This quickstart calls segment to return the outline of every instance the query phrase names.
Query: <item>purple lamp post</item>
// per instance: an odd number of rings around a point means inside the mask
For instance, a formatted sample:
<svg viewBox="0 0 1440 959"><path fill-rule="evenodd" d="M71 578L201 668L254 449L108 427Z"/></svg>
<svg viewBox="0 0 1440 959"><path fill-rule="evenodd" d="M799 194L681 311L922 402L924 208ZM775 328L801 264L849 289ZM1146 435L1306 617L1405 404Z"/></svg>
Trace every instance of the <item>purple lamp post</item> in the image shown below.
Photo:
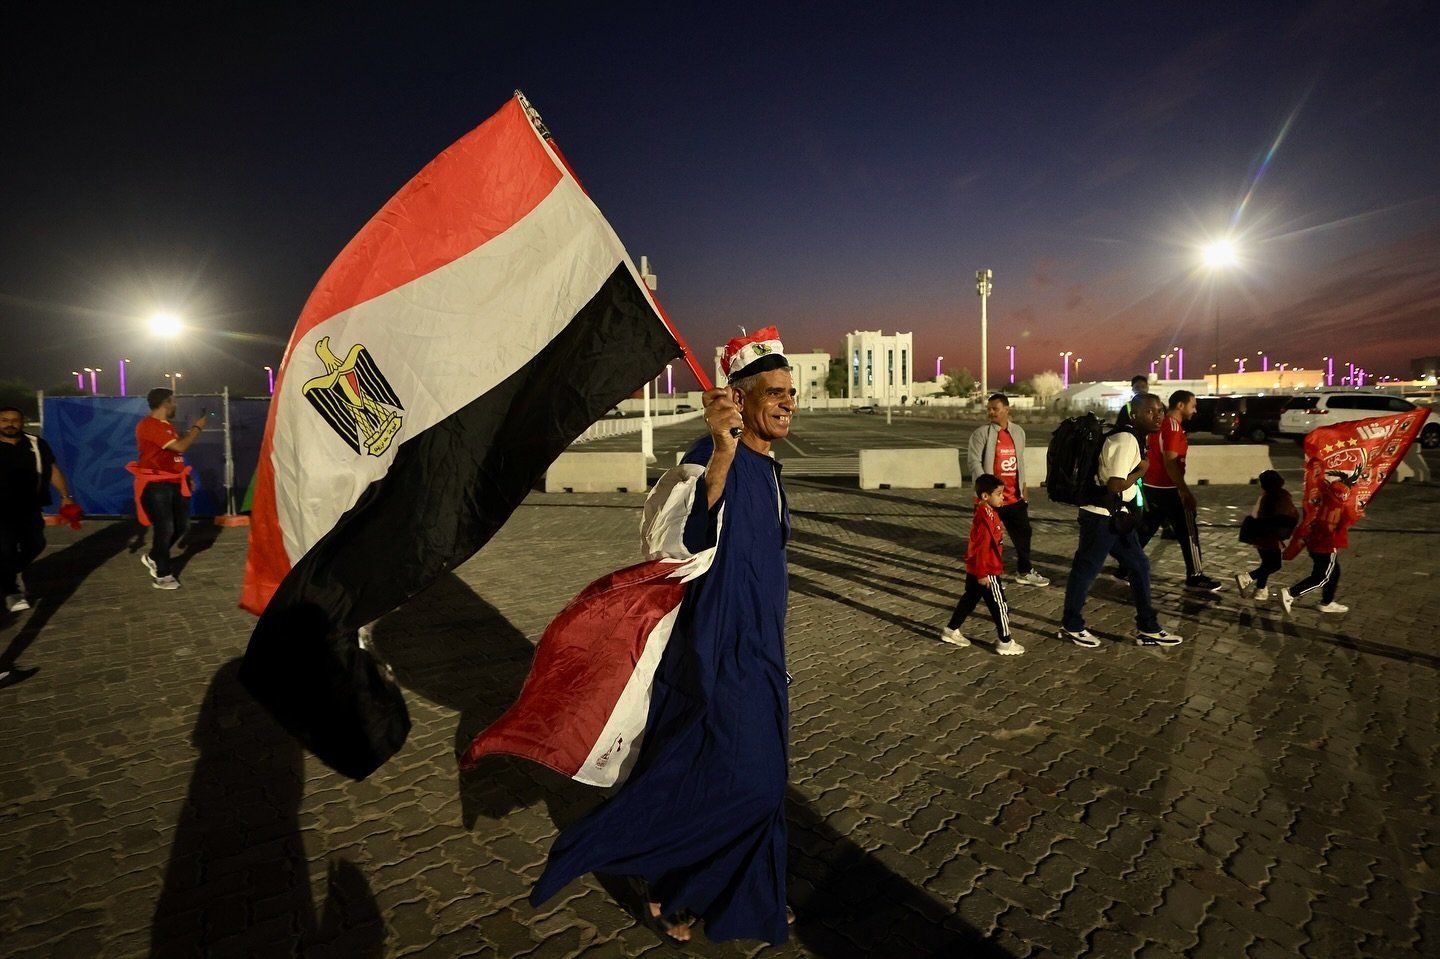
<svg viewBox="0 0 1440 959"><path fill-rule="evenodd" d="M941 375L941 363L944 358L943 356L937 356L936 361L936 381L938 381Z"/></svg>
<svg viewBox="0 0 1440 959"><path fill-rule="evenodd" d="M1005 347L1009 353L1009 382L1012 386L1015 382L1015 347L1013 345Z"/></svg>
<svg viewBox="0 0 1440 959"><path fill-rule="evenodd" d="M267 365L264 369L267 375L267 388L269 396L274 394L274 372L272 367Z"/></svg>
<svg viewBox="0 0 1440 959"><path fill-rule="evenodd" d="M92 396L98 395L98 386L97 377L98 373L104 371L99 368L84 368L84 371L90 375L90 384ZM83 389L83 383L81 388Z"/></svg>
<svg viewBox="0 0 1440 959"><path fill-rule="evenodd" d="M1149 368L1149 374L1152 379L1157 376L1157 372L1158 360L1151 360Z"/></svg>
<svg viewBox="0 0 1440 959"><path fill-rule="evenodd" d="M673 397L674 393L673 380L673 364L667 364L666 368L667 390L667 394Z"/></svg>
<svg viewBox="0 0 1440 959"><path fill-rule="evenodd" d="M1070 358L1073 354L1072 350L1059 353L1064 363L1063 370L1063 387L1068 389L1070 382Z"/></svg>
<svg viewBox="0 0 1440 959"><path fill-rule="evenodd" d="M1175 349L1177 358L1177 379L1184 380L1184 352L1183 348L1177 346Z"/></svg>
<svg viewBox="0 0 1440 959"><path fill-rule="evenodd" d="M127 395L126 390L126 366L131 361L126 358L122 358L118 360L119 376L119 386L120 396L123 397Z"/></svg>
<svg viewBox="0 0 1440 959"><path fill-rule="evenodd" d="M1264 351L1257 351L1257 356L1260 357L1262 365L1262 372L1268 372L1269 368L1268 357Z"/></svg>
<svg viewBox="0 0 1440 959"><path fill-rule="evenodd" d="M1237 374L1243 374L1245 371L1246 358L1242 357L1237 357L1233 359L1237 366Z"/></svg>
<svg viewBox="0 0 1440 959"><path fill-rule="evenodd" d="M72 375L76 376L77 380L77 389L83 391L84 387L84 379L83 374L79 371L72 371Z"/></svg>

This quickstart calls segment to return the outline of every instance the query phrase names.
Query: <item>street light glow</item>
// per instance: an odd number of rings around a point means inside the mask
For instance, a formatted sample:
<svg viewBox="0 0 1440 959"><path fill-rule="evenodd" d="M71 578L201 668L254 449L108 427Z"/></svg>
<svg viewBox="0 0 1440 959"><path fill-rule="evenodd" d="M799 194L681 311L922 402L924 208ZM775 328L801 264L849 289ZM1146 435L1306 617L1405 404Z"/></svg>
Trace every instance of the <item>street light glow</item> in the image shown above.
<svg viewBox="0 0 1440 959"><path fill-rule="evenodd" d="M1206 245L1203 249L1203 256L1206 265L1213 268L1233 266L1237 261L1237 255L1233 242L1227 239L1222 239Z"/></svg>
<svg viewBox="0 0 1440 959"><path fill-rule="evenodd" d="M176 336L181 332L183 325L180 317L173 313L161 312L153 315L149 320L149 328L152 333L160 337L169 338Z"/></svg>

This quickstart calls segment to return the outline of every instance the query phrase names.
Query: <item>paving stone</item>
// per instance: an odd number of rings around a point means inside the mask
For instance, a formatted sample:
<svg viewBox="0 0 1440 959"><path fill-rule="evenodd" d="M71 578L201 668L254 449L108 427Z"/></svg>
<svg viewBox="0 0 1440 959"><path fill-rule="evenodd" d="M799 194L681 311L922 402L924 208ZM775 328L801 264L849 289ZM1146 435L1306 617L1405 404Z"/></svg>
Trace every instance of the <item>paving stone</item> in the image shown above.
<svg viewBox="0 0 1440 959"><path fill-rule="evenodd" d="M1145 650L1117 643L1086 652L1050 641L1075 530L1072 512L1037 498L1035 554L1056 588L1012 591L1013 615L1032 654L1013 661L933 642L933 625L953 604L969 505L952 491L860 491L804 479L789 483L795 522L788 643L792 672L792 802L814 815L814 826L792 830L795 895L897 903L867 924L847 914L816 918L785 947L694 942L699 956L846 956L883 934L903 957L958 934L990 936L1017 955L1380 956L1434 953L1440 870L1440 701L1433 693L1439 661L1428 607L1440 488L1403 484L1376 501L1345 557L1349 584L1411 576L1381 604L1342 587L1366 616L1325 621L1304 607L1288 618L1227 592L1202 603L1181 595L1179 550L1160 540L1151 546L1158 606L1190 639L1180 650ZM73 591L50 609L21 661L42 671L0 694L0 854L8 873L0 904L6 955L242 955L300 944L312 955L481 956L637 956L670 952L593 882L584 880L536 911L524 900L561 823L600 796L519 764L496 763L465 779L454 770L456 735L498 715L523 679L534 636L592 578L632 561L636 497L534 494L485 550L408 607L383 619L376 633L407 685L414 729L404 749L366 783L348 783L299 750L233 682L252 621L233 606L247 533L225 529L191 559L182 595L150 592L119 525L54 530L34 577L36 590ZM1087 610L1096 627L1127 637L1131 619L1120 592L1098 583ZM1252 560L1229 526L1202 525L1207 559L1223 572ZM1205 487L1202 504L1249 509L1253 489ZM0 620L0 648L17 638L35 613ZM866 877L863 891L836 884L837 868ZM482 664L452 656L455 649L478 649Z"/></svg>

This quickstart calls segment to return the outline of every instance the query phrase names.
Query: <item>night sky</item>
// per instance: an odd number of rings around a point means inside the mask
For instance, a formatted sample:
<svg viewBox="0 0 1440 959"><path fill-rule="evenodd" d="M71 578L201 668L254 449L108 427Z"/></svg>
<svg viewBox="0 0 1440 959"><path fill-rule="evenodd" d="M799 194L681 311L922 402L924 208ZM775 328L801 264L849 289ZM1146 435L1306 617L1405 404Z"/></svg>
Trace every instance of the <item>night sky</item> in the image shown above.
<svg viewBox="0 0 1440 959"><path fill-rule="evenodd" d="M1224 359L1265 349L1274 361L1315 368L1328 351L1382 374L1406 372L1409 358L1440 353L1440 22L1433 2L1297 4L543 4L258 4L116 5L90 12L7 14L3 43L0 270L1 377L51 387L78 366L101 366L101 392L114 392L116 358L131 357L130 392L152 385L168 362L143 325L154 310L175 310L194 328L167 359L192 389L264 392L263 364L277 365L296 316L325 267L379 206L431 158L524 89L633 256L650 255L666 307L703 359L742 325L778 324L790 349L836 351L849 329L914 330L917 374L932 375L935 359L979 370L977 268L992 268L991 380L1002 377L1005 343L1017 344L1020 376L1058 367L1062 349L1084 356L1084 376L1128 377L1173 344L1186 347L1188 372L1208 372L1219 305ZM1228 233L1238 241L1242 264L1214 280L1198 265L1200 244Z"/></svg>

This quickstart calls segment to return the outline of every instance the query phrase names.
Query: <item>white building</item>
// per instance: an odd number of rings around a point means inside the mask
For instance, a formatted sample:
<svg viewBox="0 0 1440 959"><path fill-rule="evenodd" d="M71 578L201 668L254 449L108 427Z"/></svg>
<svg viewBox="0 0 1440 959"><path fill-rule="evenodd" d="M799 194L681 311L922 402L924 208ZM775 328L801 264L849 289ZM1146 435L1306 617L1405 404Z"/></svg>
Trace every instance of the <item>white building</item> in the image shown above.
<svg viewBox="0 0 1440 959"><path fill-rule="evenodd" d="M791 367L794 384L801 407L813 406L815 400L823 400L827 396L826 383L831 359L830 354L822 352L799 353L787 352L786 357ZM722 365L724 347L717 347L715 355L715 383L722 386L727 380Z"/></svg>
<svg viewBox="0 0 1440 959"><path fill-rule="evenodd" d="M908 332L887 335L878 331L855 331L846 335L843 355L847 363L847 397L853 400L867 400L877 403L898 405L902 397L914 398L913 371L913 334Z"/></svg>

